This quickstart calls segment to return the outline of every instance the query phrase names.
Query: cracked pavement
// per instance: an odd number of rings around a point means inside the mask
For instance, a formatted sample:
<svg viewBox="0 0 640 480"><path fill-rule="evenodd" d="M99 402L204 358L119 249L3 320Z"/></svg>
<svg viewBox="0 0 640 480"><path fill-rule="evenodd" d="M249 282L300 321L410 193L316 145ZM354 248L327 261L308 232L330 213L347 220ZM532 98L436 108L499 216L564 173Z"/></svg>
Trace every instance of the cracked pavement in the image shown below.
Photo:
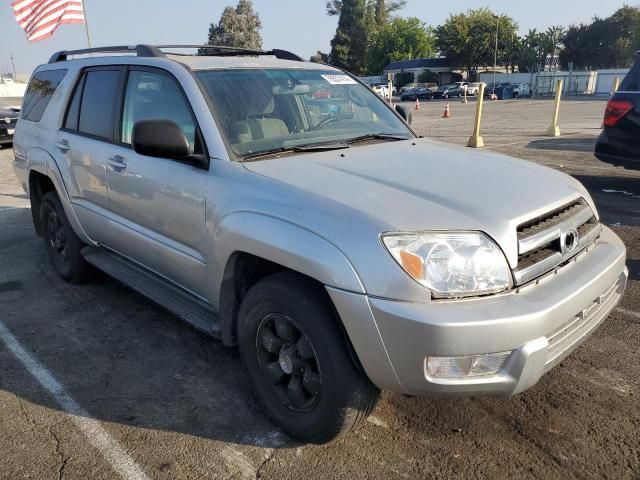
<svg viewBox="0 0 640 480"><path fill-rule="evenodd" d="M358 479L469 478L639 478L640 469L640 241L640 173L613 168L595 159L590 153L601 122L604 101L565 101L559 120L564 136L554 140L542 136L550 117L550 101L526 101L486 104L483 132L487 148L554 167L578 177L592 193L605 223L611 225L627 244L631 281L622 304L585 344L528 391L514 398L411 398L386 392L365 427L328 446L300 445L273 426L265 415L254 408L251 390L236 352L196 331L132 291L102 275L89 285L73 286L60 281L49 262L41 240L34 234L27 199L11 173L11 149L0 149L0 310L3 323L27 350L63 384L66 392L109 432L151 479L259 479L340 478ZM0 342L0 478L59 479L108 479L117 476L109 463L73 423L73 419ZM453 118L441 119L443 102L423 102L421 111L414 113L416 131L443 141L464 144L468 138L475 105L452 104Z"/></svg>

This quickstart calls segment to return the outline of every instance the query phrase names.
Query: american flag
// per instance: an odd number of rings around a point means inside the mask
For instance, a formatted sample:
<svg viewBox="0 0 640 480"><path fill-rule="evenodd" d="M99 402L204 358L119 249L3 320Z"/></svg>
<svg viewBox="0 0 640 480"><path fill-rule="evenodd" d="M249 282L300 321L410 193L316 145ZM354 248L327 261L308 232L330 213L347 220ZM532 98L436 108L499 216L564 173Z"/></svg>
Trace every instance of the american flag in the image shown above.
<svg viewBox="0 0 640 480"><path fill-rule="evenodd" d="M12 7L15 13L15 17L20 26L26 31L28 42L34 42L46 39L53 35L58 26L62 24L77 23L85 23L85 20L82 0L16 0L12 2Z"/></svg>

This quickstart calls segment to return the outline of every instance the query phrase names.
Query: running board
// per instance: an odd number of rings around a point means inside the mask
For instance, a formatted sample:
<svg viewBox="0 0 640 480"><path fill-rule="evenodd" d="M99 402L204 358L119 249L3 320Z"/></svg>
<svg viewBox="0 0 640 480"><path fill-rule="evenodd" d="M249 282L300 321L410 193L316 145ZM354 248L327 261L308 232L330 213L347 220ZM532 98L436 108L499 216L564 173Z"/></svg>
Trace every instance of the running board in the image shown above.
<svg viewBox="0 0 640 480"><path fill-rule="evenodd" d="M215 312L202 300L172 284L161 277L117 254L103 248L91 247L85 247L81 252L86 261L105 273L140 293L159 305L173 313L200 331L218 338L220 337L220 327L218 318Z"/></svg>

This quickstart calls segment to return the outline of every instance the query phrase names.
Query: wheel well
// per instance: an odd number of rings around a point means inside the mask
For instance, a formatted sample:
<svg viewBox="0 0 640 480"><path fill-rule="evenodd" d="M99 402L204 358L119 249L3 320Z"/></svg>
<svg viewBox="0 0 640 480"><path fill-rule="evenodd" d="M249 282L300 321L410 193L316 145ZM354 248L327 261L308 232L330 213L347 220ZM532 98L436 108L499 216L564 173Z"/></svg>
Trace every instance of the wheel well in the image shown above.
<svg viewBox="0 0 640 480"><path fill-rule="evenodd" d="M32 171L29 177L29 191L32 217L36 232L40 236L44 235L40 215L40 211L42 199L45 194L51 191L55 191L55 187L50 178L45 175L38 172Z"/></svg>
<svg viewBox="0 0 640 480"><path fill-rule="evenodd" d="M221 288L220 307L221 339L225 345L232 346L237 344L237 327L238 313L242 300L251 287L264 278L277 272L293 272L304 276L314 283L323 292L335 313L335 318L344 337L350 357L358 369L365 373L338 312L323 284L315 279L273 262L245 252L236 252L230 258L226 267Z"/></svg>
<svg viewBox="0 0 640 480"><path fill-rule="evenodd" d="M237 341L236 328L239 308L243 298L252 286L262 279L277 272L290 271L288 268L257 256L244 252L235 252L227 263L221 287L220 304L220 317L222 328L222 340L227 345L236 345Z"/></svg>

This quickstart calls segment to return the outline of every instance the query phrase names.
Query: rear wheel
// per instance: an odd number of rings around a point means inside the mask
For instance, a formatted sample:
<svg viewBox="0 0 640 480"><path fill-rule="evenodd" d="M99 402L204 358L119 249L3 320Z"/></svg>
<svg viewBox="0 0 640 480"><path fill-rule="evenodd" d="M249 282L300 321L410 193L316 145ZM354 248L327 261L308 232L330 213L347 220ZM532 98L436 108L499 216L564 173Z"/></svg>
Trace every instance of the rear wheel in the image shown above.
<svg viewBox="0 0 640 480"><path fill-rule="evenodd" d="M322 289L306 277L292 273L279 273L262 280L248 292L240 308L238 326L239 349L243 363L254 386L257 399L272 420L292 435L307 442L324 443L357 427L375 407L379 391L352 360L346 338L340 328L333 308Z"/></svg>
<svg viewBox="0 0 640 480"><path fill-rule="evenodd" d="M63 279L72 283L83 283L88 278L89 267L80 252L84 246L71 227L56 192L48 192L43 197L41 205L40 216L43 228L45 247L56 270Z"/></svg>

